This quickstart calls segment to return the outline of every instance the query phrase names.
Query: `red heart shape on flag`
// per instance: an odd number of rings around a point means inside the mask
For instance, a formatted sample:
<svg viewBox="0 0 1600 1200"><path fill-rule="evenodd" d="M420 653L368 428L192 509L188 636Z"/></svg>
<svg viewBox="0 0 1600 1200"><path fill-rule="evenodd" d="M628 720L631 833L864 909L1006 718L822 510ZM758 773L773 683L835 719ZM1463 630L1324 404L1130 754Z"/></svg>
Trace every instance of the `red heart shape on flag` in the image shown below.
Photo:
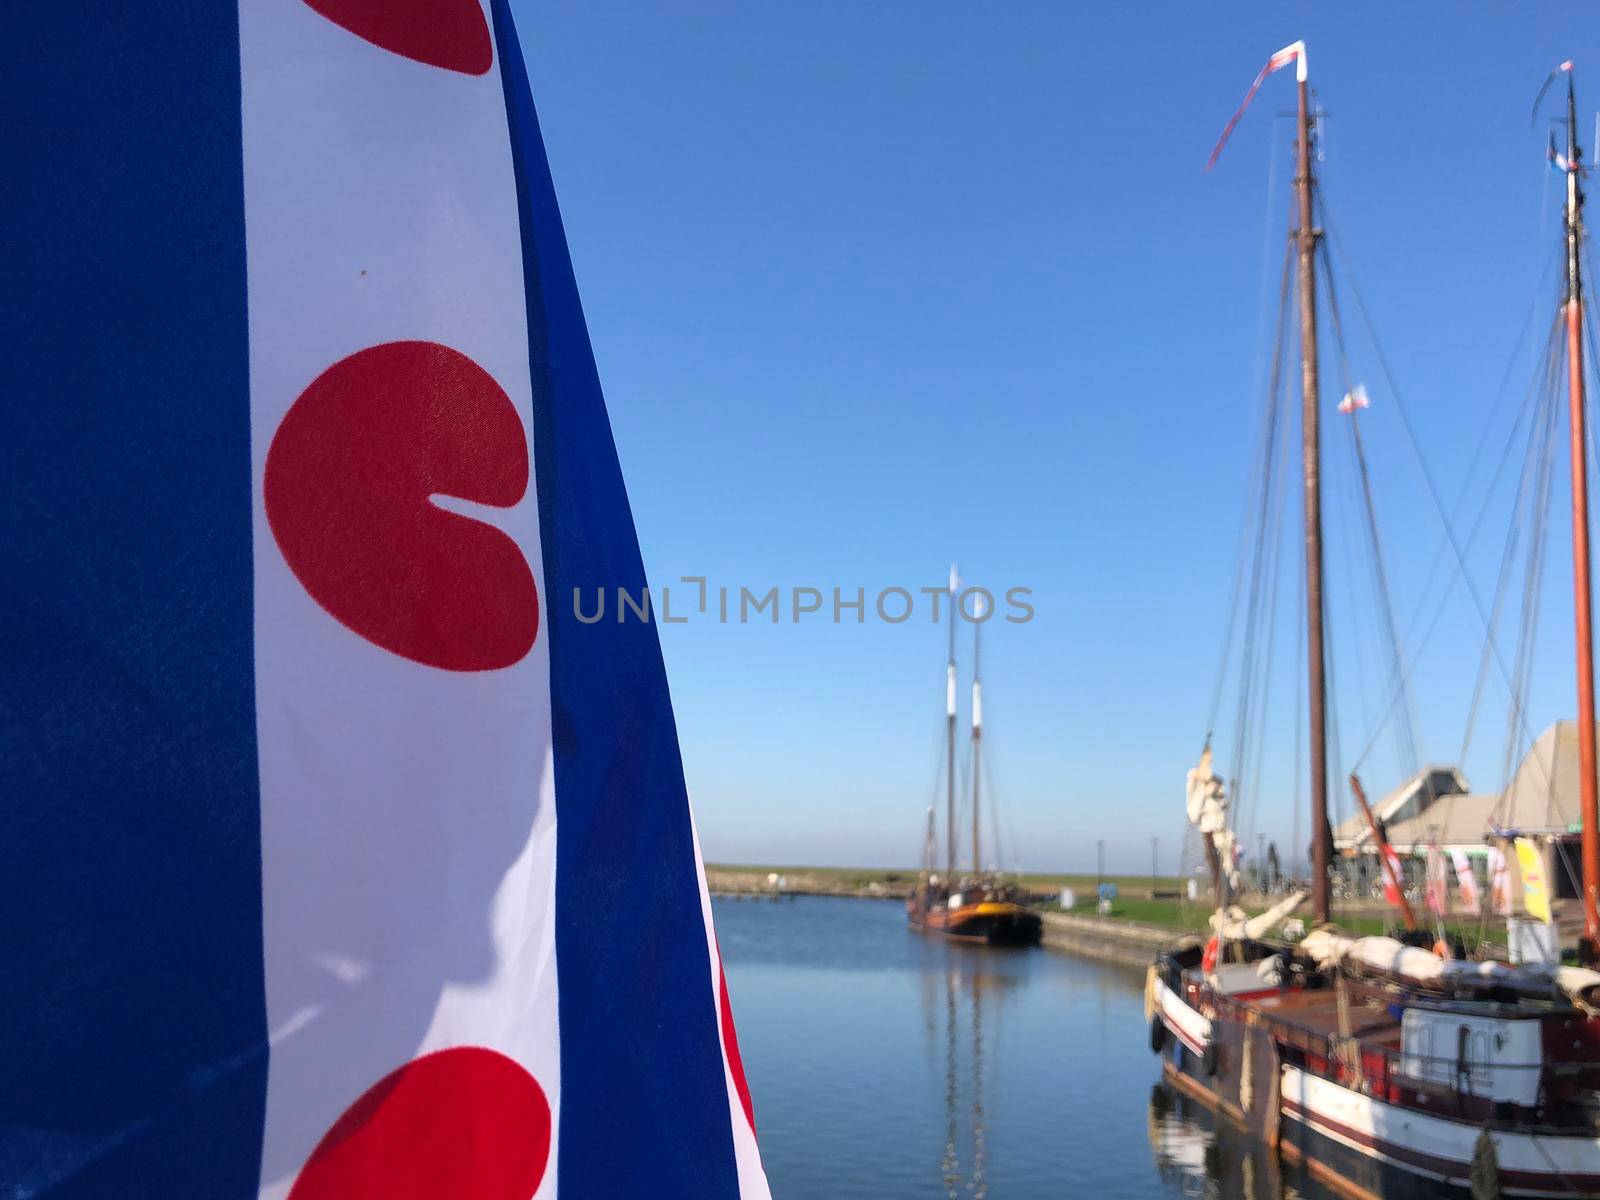
<svg viewBox="0 0 1600 1200"><path fill-rule="evenodd" d="M484 521L445 510L434 501L441 495L506 510L523 500L530 478L525 428L509 396L479 364L460 352L438 343L411 341L379 344L354 353L324 370L290 407L273 438L265 464L263 491L267 520L285 561L310 596L345 627L391 653L446 671L482 671L506 668L523 659L535 642L539 623L538 591L529 563L512 537Z"/></svg>
<svg viewBox="0 0 1600 1200"><path fill-rule="evenodd" d="M443 1197L469 1197L473 1200L530 1200L548 1169L553 1117L543 1089L526 1069L505 1055L482 1047L457 1047L428 1054L399 1068L371 1087L346 1110L313 1151L290 1190L289 1200L439 1200Z"/></svg>
<svg viewBox="0 0 1600 1200"><path fill-rule="evenodd" d="M479 0L304 0L307 5L322 16L373 45L421 63L470 75L486 74L493 63L492 38Z"/></svg>

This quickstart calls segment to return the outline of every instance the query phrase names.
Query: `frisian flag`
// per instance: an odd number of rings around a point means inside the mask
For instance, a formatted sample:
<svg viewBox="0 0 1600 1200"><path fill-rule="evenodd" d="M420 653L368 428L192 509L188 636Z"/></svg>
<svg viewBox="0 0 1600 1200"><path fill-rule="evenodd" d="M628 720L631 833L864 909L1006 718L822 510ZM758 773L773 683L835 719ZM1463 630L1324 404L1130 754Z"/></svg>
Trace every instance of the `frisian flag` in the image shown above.
<svg viewBox="0 0 1600 1200"><path fill-rule="evenodd" d="M325 1200L767 1196L653 624L576 622L573 588L643 588L643 570L508 0L247 0L224 5L24 4L7 19L0 320L0 1197Z"/></svg>

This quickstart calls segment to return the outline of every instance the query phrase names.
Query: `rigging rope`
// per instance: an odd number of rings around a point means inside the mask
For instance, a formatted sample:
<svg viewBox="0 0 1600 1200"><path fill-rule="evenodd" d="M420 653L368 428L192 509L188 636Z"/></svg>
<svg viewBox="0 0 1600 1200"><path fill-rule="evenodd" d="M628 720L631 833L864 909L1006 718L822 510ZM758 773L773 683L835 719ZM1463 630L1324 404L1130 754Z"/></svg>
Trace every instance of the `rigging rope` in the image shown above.
<svg viewBox="0 0 1600 1200"><path fill-rule="evenodd" d="M1559 407L1554 401L1555 386L1551 386L1550 402L1546 405L1545 428L1528 509L1529 537L1521 605L1522 621L1518 639L1503 768L1501 806L1506 802L1505 788L1510 782L1517 748L1519 727L1525 726L1543 582L1543 567L1548 548L1547 530L1553 479L1553 459ZM1551 371L1552 384L1558 380L1558 372Z"/></svg>
<svg viewBox="0 0 1600 1200"><path fill-rule="evenodd" d="M1275 487L1282 420L1283 363L1291 261L1290 247L1286 243L1279 303L1279 311L1261 442L1261 468L1256 478L1259 484L1253 497L1257 516L1250 526L1255 533L1239 681L1240 692L1233 729L1234 803L1232 824L1237 833L1251 797L1238 795L1238 779L1250 777L1251 734L1255 722L1256 644L1262 617L1263 579L1282 509L1281 487Z"/></svg>
<svg viewBox="0 0 1600 1200"><path fill-rule="evenodd" d="M1286 241L1281 274L1278 316L1266 392L1261 417L1261 431L1257 454L1260 466L1252 475L1245 508L1247 513L1264 504L1272 454L1285 331L1285 307L1289 285L1292 244ZM1246 551L1252 529L1257 531L1259 555L1259 527L1255 522L1242 522L1229 601L1229 614L1206 722L1206 745L1211 744L1231 659L1247 558Z"/></svg>
<svg viewBox="0 0 1600 1200"><path fill-rule="evenodd" d="M1295 694L1296 700L1294 724L1295 736L1293 765L1292 824L1291 854L1299 854L1308 850L1301 840L1301 819L1305 800L1302 755L1306 729L1304 717L1307 694L1306 671L1306 649L1307 627L1305 621L1296 621L1297 635L1295 657ZM1296 612L1304 612L1306 608L1306 577L1303 567L1297 573ZM1310 855L1306 852L1306 861L1310 861Z"/></svg>
<svg viewBox="0 0 1600 1200"><path fill-rule="evenodd" d="M1278 610L1277 602L1283 541L1282 531L1288 473L1281 469L1276 472L1277 487L1268 519L1268 551L1270 558L1266 571L1266 602L1265 606L1267 639L1259 685L1261 694L1254 706L1254 729L1249 745L1253 752L1248 764L1240 762L1241 777L1248 770L1249 788L1237 802L1238 816L1235 822L1235 832L1246 843L1255 832L1255 819L1259 807L1260 781L1265 745L1277 623L1274 617ZM1284 444L1280 452L1283 458L1288 458L1287 442L1290 424L1280 420L1279 425Z"/></svg>
<svg viewBox="0 0 1600 1200"><path fill-rule="evenodd" d="M1507 461L1524 417L1529 417L1528 440L1511 521L1502 555L1491 614L1492 625L1498 629L1506 590L1516 554L1520 521L1517 515L1522 509L1530 475L1539 454L1539 421L1550 392L1549 379L1542 388L1536 378L1531 382L1492 482L1479 513L1480 519L1495 491L1499 475ZM1476 716L1489 670L1489 650L1486 642L1475 681L1459 759L1465 761L1475 727ZM1553 323L1547 340L1546 363L1551 362L1560 328L1558 321Z"/></svg>
<svg viewBox="0 0 1600 1200"><path fill-rule="evenodd" d="M1384 555L1366 454L1361 432L1359 407L1352 402L1347 414L1365 524L1364 530L1371 558L1372 580L1381 622L1390 689L1396 694L1398 706L1396 721L1397 751L1404 779L1414 777L1419 769L1414 702L1405 680L1403 647L1398 628L1394 602ZM1330 258L1324 242L1323 249L1331 320L1338 348L1345 395L1353 400L1356 395Z"/></svg>
<svg viewBox="0 0 1600 1200"><path fill-rule="evenodd" d="M1512 686L1512 674L1501 655L1481 596L1466 567L1465 550L1457 537L1444 508L1438 487L1422 453L1419 440L1388 360L1377 338L1374 324L1361 292L1345 259L1338 237L1325 216L1324 222L1330 245L1351 281L1350 288L1356 309L1368 331L1376 357L1425 486L1430 501L1442 527L1445 539L1453 553L1457 568L1455 576L1463 583L1484 628L1491 654L1509 690ZM1357 763L1365 759L1376 739L1376 733L1358 758Z"/></svg>

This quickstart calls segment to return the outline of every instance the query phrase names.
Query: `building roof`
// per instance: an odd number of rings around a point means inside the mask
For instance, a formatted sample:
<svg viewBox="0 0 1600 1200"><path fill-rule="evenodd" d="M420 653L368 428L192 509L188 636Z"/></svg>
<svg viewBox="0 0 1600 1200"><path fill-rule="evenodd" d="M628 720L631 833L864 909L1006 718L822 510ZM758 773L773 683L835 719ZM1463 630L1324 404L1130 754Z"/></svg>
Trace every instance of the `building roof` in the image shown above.
<svg viewBox="0 0 1600 1200"><path fill-rule="evenodd" d="M1578 726L1576 721L1560 721L1541 733L1518 767L1504 793L1502 806L1491 817L1493 825L1501 830L1525 833L1564 833L1577 828L1579 819L1579 765Z"/></svg>
<svg viewBox="0 0 1600 1200"><path fill-rule="evenodd" d="M1434 843L1446 848L1462 848L1483 847L1489 832L1494 812L1502 798L1495 793L1465 793L1441 796L1427 811L1386 827L1386 835L1391 845L1402 853Z"/></svg>
<svg viewBox="0 0 1600 1200"><path fill-rule="evenodd" d="M1457 768L1431 764L1371 805L1374 818L1388 827L1397 823L1405 823L1433 809L1441 797L1458 795L1467 792L1467 782ZM1371 841L1371 831L1364 815L1358 812L1334 828L1334 844L1337 849L1345 850L1358 848ZM1482 841L1481 835L1474 840Z"/></svg>
<svg viewBox="0 0 1600 1200"><path fill-rule="evenodd" d="M1374 816L1384 824L1387 838L1399 852L1436 842L1444 847L1480 847L1493 833L1547 836L1567 833L1578 828L1579 753L1576 721L1560 721L1542 732L1522 759L1503 793L1469 793L1464 777L1455 768L1430 766L1373 805ZM1371 834L1364 817L1358 813L1335 828L1335 846L1342 851L1371 852Z"/></svg>

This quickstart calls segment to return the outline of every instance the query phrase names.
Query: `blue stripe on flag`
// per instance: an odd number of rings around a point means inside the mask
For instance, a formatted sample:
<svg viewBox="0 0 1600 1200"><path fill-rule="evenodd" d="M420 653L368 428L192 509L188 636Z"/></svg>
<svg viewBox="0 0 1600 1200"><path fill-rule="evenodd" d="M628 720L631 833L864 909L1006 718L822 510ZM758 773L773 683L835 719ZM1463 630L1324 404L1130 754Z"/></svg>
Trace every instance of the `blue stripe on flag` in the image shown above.
<svg viewBox="0 0 1600 1200"><path fill-rule="evenodd" d="M636 620L579 624L573 613L573 590L624 587L637 596L646 581L521 53L507 0L492 3L519 192L533 387L533 432L545 580L544 633L549 639L557 809L556 928L562 1041L558 1180L564 1195L716 1199L739 1196L730 1117L681 759L655 625Z"/></svg>
<svg viewBox="0 0 1600 1200"><path fill-rule="evenodd" d="M250 424L237 13L233 4L119 5L63 1L14 5L5 23L0 213L0 581L0 1175L0 1197L237 1199L257 1195L266 1076L252 613Z"/></svg>

